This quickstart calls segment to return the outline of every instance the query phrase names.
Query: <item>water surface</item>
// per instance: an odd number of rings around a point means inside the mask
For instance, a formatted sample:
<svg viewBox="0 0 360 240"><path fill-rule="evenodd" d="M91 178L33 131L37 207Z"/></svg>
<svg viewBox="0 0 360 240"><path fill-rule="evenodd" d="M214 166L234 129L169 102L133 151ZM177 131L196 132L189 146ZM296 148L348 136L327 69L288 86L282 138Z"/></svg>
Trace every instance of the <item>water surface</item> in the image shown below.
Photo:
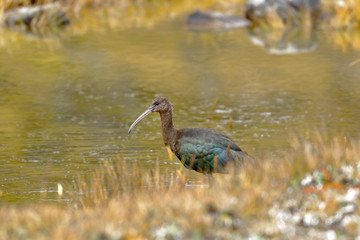
<svg viewBox="0 0 360 240"><path fill-rule="evenodd" d="M360 66L349 64L359 58L359 53L351 49L344 51L322 32L311 33L311 37L305 37L305 50L300 54L287 54L274 50L268 42L262 44L247 28L228 31L198 32L187 29L185 25L185 15L171 20L167 19L150 28L108 29L100 32L90 32L79 35L71 34L70 30L59 38L41 38L17 34L16 41L2 45L0 49L0 177L1 203L17 203L55 200L57 183L65 184L75 180L77 176L90 173L105 161L124 163L138 161L144 170L152 168L157 160L163 170L176 171L179 167L178 161L170 161L162 141L159 115L153 114L139 124L128 138L127 130L134 119L146 109L156 96L167 96L174 105L174 122L177 127L208 127L224 132L253 156L271 155L288 148L288 134L310 132L316 128L326 133L355 138L359 136L360 124ZM2 35L15 34L3 30Z"/></svg>

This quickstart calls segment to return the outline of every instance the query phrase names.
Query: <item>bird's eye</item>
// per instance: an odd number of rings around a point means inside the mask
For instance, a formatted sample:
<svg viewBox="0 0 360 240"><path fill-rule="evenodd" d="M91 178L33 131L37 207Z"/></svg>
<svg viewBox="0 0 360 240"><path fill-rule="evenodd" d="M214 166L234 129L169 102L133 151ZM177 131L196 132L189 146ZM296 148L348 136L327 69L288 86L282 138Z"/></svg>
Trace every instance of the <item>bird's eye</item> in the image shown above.
<svg viewBox="0 0 360 240"><path fill-rule="evenodd" d="M154 103L155 106L158 106L160 104L158 103Z"/></svg>

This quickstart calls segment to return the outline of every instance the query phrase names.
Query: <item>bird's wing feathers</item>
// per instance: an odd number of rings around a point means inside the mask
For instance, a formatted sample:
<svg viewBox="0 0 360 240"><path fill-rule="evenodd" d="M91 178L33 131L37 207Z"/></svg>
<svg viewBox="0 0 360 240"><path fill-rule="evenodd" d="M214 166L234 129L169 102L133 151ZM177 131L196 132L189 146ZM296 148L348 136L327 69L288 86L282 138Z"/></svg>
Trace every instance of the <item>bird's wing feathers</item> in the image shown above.
<svg viewBox="0 0 360 240"><path fill-rule="evenodd" d="M229 146L231 150L238 151L242 151L238 145L232 140L224 134L220 132L211 129L203 128L185 128L180 130L181 134L181 138L185 138L183 140L188 139L186 140L193 139L199 141L201 141L212 144L221 146L225 148L229 148Z"/></svg>
<svg viewBox="0 0 360 240"><path fill-rule="evenodd" d="M179 159L183 162L186 167L199 171L200 170L217 171L221 173L228 161L232 161L238 158L241 159L243 152L229 137L219 132L210 129L192 128L186 128L181 130L176 147L175 153Z"/></svg>

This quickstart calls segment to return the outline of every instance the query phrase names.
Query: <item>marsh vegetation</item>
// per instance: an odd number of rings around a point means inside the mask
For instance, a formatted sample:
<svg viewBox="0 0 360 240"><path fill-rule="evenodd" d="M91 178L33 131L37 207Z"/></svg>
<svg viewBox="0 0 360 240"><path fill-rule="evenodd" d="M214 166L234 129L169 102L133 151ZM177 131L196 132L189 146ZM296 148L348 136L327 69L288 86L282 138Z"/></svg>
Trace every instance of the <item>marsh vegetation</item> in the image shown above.
<svg viewBox="0 0 360 240"><path fill-rule="evenodd" d="M359 235L359 167L360 147L359 142L340 138L330 139L316 131L314 135L306 137L294 137L290 142L292 146L288 151L282 153L281 157L257 159L262 162L257 166L245 166L239 174L215 175L216 181L213 185L209 185L205 176L198 175L198 186L188 186L187 171L180 167L177 172L161 173L158 167L144 173L140 167L106 163L86 178L81 178L72 186L64 186L66 198L72 201L63 201L63 196L59 196L58 203L17 207L3 207L0 216L2 223L0 234L4 239L33 238L64 239L124 239L143 239L224 238L229 239L249 237L253 239L295 237L299 239L323 239L330 235L346 239Z"/></svg>

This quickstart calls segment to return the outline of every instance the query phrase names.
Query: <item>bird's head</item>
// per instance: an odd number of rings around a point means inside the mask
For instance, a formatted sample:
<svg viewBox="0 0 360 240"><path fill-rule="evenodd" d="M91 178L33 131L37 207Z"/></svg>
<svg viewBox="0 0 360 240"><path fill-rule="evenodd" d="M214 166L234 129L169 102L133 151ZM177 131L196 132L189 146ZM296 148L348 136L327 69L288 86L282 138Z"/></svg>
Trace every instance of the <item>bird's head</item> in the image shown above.
<svg viewBox="0 0 360 240"><path fill-rule="evenodd" d="M152 106L148 107L152 109L152 112L160 112L158 113L166 112L172 109L172 105L171 104L168 100L167 98L163 97L157 97L157 98L153 100L151 105Z"/></svg>
<svg viewBox="0 0 360 240"><path fill-rule="evenodd" d="M172 106L168 99L164 97L157 97L157 98L153 100L151 106L136 119L131 126L128 131L128 135L130 134L132 129L136 126L136 124L146 117L148 115L154 112L159 112L160 114L168 111L172 110Z"/></svg>

